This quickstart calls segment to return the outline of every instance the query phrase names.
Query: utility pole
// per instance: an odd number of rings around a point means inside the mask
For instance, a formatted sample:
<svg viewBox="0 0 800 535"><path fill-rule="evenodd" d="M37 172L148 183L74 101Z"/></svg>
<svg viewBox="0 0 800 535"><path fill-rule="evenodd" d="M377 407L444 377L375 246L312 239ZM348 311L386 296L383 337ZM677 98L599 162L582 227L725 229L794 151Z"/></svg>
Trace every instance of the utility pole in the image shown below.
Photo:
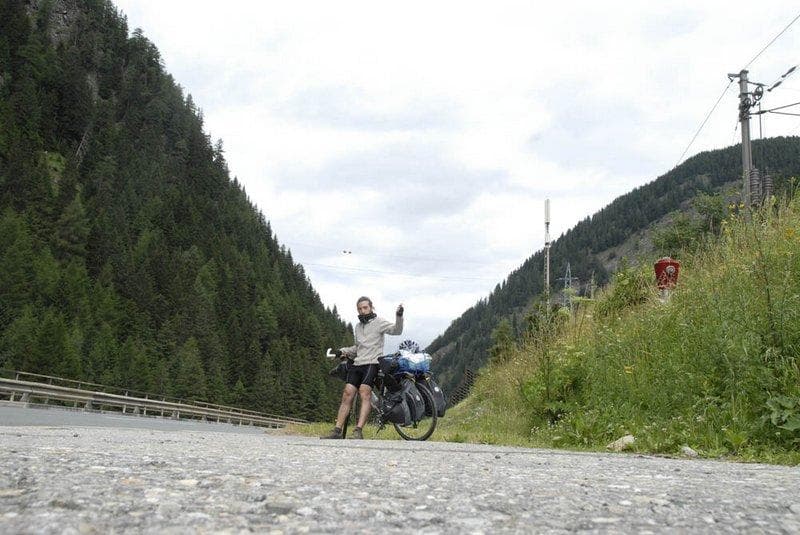
<svg viewBox="0 0 800 535"><path fill-rule="evenodd" d="M546 198L545 203L545 269L544 288L546 299L547 312L549 315L550 305L550 238L549 234L550 216L550 200Z"/></svg>
<svg viewBox="0 0 800 535"><path fill-rule="evenodd" d="M750 134L750 109L752 103L748 89L748 71L743 69L738 75L729 75L729 77L738 77L740 90L739 116L741 124L742 144L743 184L743 200L746 208L750 209L751 203L751 191L750 184L753 165L752 160L752 152Z"/></svg>
<svg viewBox="0 0 800 535"><path fill-rule="evenodd" d="M760 101L763 95L764 84L758 83L751 83L757 87L751 93L749 89L748 71L743 69L737 74L728 74L730 81L738 77L740 86L739 118L741 123L742 149L743 181L742 196L745 207L749 209L760 204L762 200L763 190L762 180L757 169L753 165L751 140L750 135L750 109L757 104L759 105L759 135L762 135L761 120Z"/></svg>

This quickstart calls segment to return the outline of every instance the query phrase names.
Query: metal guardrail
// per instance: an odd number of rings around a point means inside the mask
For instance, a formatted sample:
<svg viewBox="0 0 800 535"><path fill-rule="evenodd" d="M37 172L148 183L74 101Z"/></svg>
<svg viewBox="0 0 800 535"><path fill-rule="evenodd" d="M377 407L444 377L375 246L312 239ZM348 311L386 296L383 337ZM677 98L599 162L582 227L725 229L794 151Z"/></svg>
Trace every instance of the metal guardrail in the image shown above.
<svg viewBox="0 0 800 535"><path fill-rule="evenodd" d="M9 396L10 401L48 404L54 400L90 411L112 408L127 414L147 416L168 416L174 419L186 418L276 428L284 427L288 424L306 424L304 420L276 416L249 410L197 402L192 404L169 401L163 399L131 396L62 386L58 385L15 379L0 378L0 396ZM78 382L51 377L65 382ZM92 383L81 383L88 386Z"/></svg>
<svg viewBox="0 0 800 535"><path fill-rule="evenodd" d="M238 414L249 414L297 423L308 423L304 420L281 415L261 412L230 406L210 403L205 401L189 400L127 388L104 385L96 383L27 372L8 370L0 370L0 376L12 377L17 380L24 380L32 382L71 387L81 390L89 390L107 393L114 393L126 396L166 401L200 407L218 409L224 411L232 411Z"/></svg>

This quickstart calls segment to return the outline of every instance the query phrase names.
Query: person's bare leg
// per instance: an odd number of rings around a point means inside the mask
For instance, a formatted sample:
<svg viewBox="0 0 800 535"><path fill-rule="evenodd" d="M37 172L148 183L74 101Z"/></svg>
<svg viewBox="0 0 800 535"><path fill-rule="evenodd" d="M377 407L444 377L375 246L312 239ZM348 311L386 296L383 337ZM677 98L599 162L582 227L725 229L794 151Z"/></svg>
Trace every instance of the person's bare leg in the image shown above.
<svg viewBox="0 0 800 535"><path fill-rule="evenodd" d="M346 420L350 411L357 391L355 386L348 383L345 386L335 425L339 428L343 428L344 423Z"/></svg>
<svg viewBox="0 0 800 535"><path fill-rule="evenodd" d="M363 428L367 422L371 407L371 396L372 388L367 385L361 385L358 391L361 398L361 405L359 417L357 425L358 428Z"/></svg>

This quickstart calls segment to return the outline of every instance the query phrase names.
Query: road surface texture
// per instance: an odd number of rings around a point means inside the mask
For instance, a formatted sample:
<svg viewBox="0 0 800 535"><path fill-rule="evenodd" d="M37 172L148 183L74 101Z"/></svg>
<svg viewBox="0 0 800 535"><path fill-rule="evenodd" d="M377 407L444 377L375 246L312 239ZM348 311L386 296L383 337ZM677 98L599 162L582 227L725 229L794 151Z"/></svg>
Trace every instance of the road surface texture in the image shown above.
<svg viewBox="0 0 800 535"><path fill-rule="evenodd" d="M800 533L800 468L660 458L627 454L595 454L449 443L366 440L324 441L309 437L282 436L266 430L181 426L170 429L77 426L70 424L23 425L0 407L0 533L257 533L420 532L426 533L699 532Z"/></svg>

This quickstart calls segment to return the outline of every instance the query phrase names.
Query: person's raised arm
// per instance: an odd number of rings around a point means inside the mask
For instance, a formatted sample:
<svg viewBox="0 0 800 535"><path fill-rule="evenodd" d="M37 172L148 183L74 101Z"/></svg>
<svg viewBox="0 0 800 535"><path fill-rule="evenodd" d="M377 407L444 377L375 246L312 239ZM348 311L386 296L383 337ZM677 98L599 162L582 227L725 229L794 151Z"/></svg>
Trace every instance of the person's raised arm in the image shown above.
<svg viewBox="0 0 800 535"><path fill-rule="evenodd" d="M395 321L393 324L387 321L385 323L382 330L385 334L393 335L397 335L402 334L403 330L403 320L404 308L402 302L396 310L396 314Z"/></svg>

